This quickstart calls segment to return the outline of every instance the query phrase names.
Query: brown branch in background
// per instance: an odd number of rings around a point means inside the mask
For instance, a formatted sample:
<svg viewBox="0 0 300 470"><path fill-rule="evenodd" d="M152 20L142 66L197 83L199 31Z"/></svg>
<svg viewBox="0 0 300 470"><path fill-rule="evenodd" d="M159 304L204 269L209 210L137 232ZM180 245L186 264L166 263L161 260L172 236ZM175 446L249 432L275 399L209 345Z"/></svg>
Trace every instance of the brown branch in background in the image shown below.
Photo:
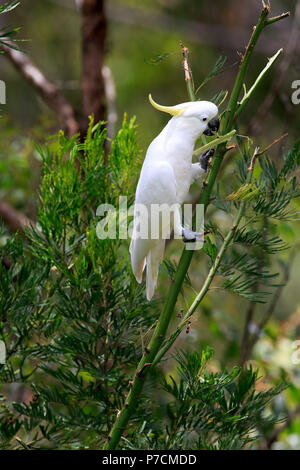
<svg viewBox="0 0 300 470"><path fill-rule="evenodd" d="M241 358L240 365L243 366L249 358L252 350L259 338L262 332L266 325L273 315L275 311L282 293L289 280L290 274L292 268L292 264L295 257L295 251L293 250L290 255L287 263L284 270L282 282L280 286L276 290L274 294L272 299L268 305L268 307L261 320L257 325L254 325L252 319L253 321L254 312L256 307L256 303L252 302L250 304L246 316L244 330L241 347ZM253 329L252 336L250 338L251 331Z"/></svg>
<svg viewBox="0 0 300 470"><path fill-rule="evenodd" d="M262 7L269 10L271 9L270 2L270 0L265 0L267 1L262 0Z"/></svg>
<svg viewBox="0 0 300 470"><path fill-rule="evenodd" d="M183 70L184 68L185 79L186 83L187 83L192 80L192 73L191 68L189 62L189 49L183 45L182 41L180 41L180 45L183 58Z"/></svg>
<svg viewBox="0 0 300 470"><path fill-rule="evenodd" d="M227 49L227 55L236 56L231 52L236 50L237 44L246 44L248 37L248 31L245 27L229 25L229 27L223 24L208 23L178 18L170 13L162 12L149 8L143 6L143 2L136 2L134 6L113 2L108 2L107 7L107 16L110 21L127 25L142 27L152 31L165 31L174 33L178 36L184 37L187 42L192 42L197 44L214 46L222 50ZM283 43L287 43L290 33L290 29L280 25L278 30L270 31L269 40L260 42L256 49L257 52L265 54L272 54L277 49L281 48ZM253 20L256 13L256 8L249 7L249 22ZM246 8L248 2L243 2L243 8ZM283 13L282 18L288 16L288 13ZM298 43L297 50L299 52L300 46ZM51 0L53 1L61 3L59 0Z"/></svg>
<svg viewBox="0 0 300 470"><path fill-rule="evenodd" d="M266 20L266 25L269 25L282 20L283 19L290 16L290 12L286 12L278 16L270 18L271 19Z"/></svg>
<svg viewBox="0 0 300 470"><path fill-rule="evenodd" d="M280 137L276 139L270 144L265 148L262 150L259 149L259 147L256 147L248 169L249 171L253 171L256 160L259 156L261 156L268 151L272 147L283 139L288 136L288 133L285 133Z"/></svg>
<svg viewBox="0 0 300 470"><path fill-rule="evenodd" d="M54 83L47 79L44 75L27 55L21 52L12 49L6 46L2 46L6 56L16 68L35 89L41 97L52 110L56 112L62 125L65 129L67 134L69 137L79 132L79 125L76 119L74 109L62 94Z"/></svg>
<svg viewBox="0 0 300 470"><path fill-rule="evenodd" d="M257 304L254 302L250 302L248 308L246 315L241 343L241 348L240 367L244 367L250 356L252 348L250 345L250 339L254 329L256 334L257 334L258 329L253 320ZM264 262L265 255L263 250L264 249L260 248L259 252L259 257L258 272L261 272ZM254 154L252 158L250 167L248 170L253 172L254 165L256 161L252 162L258 150L256 147ZM253 295L259 293L259 281L252 288ZM263 231L263 239L266 240L266 231ZM266 221L264 216L263 224L264 228L267 224ZM257 336L258 339L260 333Z"/></svg>
<svg viewBox="0 0 300 470"><path fill-rule="evenodd" d="M189 49L183 45L182 41L180 41L180 45L181 51L183 58L183 63L182 61L184 73L186 85L189 97L191 101L195 101L196 99L194 88L194 84L189 59Z"/></svg>
<svg viewBox="0 0 300 470"><path fill-rule="evenodd" d="M243 367L249 357L250 348L249 346L249 342L250 328L253 323L253 318L256 306L256 302L250 302L248 308L246 315L243 334L241 344L241 353L240 366ZM252 292L256 293L259 286L255 285Z"/></svg>
<svg viewBox="0 0 300 470"><path fill-rule="evenodd" d="M102 70L104 65L106 30L106 19L104 5L104 0L82 0L81 4L82 22L82 80L81 84L82 92L82 114L81 131L83 136L88 126L88 117L93 114L96 122L101 121L106 119L105 102L105 88Z"/></svg>
<svg viewBox="0 0 300 470"><path fill-rule="evenodd" d="M113 138L115 134L115 126L117 122L118 117L116 103L116 91L114 78L111 69L105 64L102 69L103 81L104 79L105 92L107 108L107 134L109 138Z"/></svg>
<svg viewBox="0 0 300 470"><path fill-rule="evenodd" d="M291 270L293 261L295 256L295 252L293 250L285 267L284 272L282 283L276 290L270 303L268 304L268 308L263 317L255 329L256 331L252 338L249 342L249 354L260 337L259 336L266 325L274 313L279 300L284 289L289 280Z"/></svg>
<svg viewBox="0 0 300 470"><path fill-rule="evenodd" d="M245 322L241 344L241 357L240 364L242 368L249 358L252 350L266 324L270 319L274 312L283 289L288 281L292 263L294 256L294 252L292 252L288 263L285 268L283 282L283 284L279 286L274 295L272 300L269 304L268 308L259 325L253 325L253 319L256 306L256 302L250 302L246 315ZM260 151L259 147L256 147L251 160L248 170L252 172L257 158L267 152L272 147L288 135L286 132L285 134L275 140L261 151ZM259 284L253 286L253 293L258 293ZM250 337L251 333L251 329L254 329L252 338ZM263 260L263 250L260 259ZM264 228L266 225L264 221Z"/></svg>
<svg viewBox="0 0 300 470"><path fill-rule="evenodd" d="M20 231L24 232L26 228L31 226L35 227L35 222L34 222L23 214L13 208L7 203L3 201L0 201L0 216L12 231L16 231L20 230Z"/></svg>

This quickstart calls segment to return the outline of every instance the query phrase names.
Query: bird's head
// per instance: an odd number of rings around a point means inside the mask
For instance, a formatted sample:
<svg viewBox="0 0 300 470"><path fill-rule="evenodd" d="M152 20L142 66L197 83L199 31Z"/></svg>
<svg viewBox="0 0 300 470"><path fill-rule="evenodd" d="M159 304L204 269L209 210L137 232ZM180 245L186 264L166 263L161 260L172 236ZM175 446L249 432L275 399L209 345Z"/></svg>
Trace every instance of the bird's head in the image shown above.
<svg viewBox="0 0 300 470"><path fill-rule="evenodd" d="M195 101L182 103L174 106L163 106L156 103L150 93L149 100L153 107L163 112L165 112L183 121L183 122L187 128L191 128L196 131L199 135L204 134L209 136L214 134L219 129L218 108L214 103L206 101Z"/></svg>

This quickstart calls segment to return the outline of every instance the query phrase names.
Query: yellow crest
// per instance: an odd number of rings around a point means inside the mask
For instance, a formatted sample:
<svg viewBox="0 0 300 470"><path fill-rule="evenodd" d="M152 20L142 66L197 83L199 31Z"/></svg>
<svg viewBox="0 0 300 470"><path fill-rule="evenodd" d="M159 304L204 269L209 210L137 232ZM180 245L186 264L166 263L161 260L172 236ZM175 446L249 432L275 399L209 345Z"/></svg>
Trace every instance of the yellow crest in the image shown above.
<svg viewBox="0 0 300 470"><path fill-rule="evenodd" d="M149 96L149 100L152 106L157 109L163 112L165 112L173 116L179 117L180 116L186 111L186 108L180 108L180 109L176 106L164 106L160 105L154 101L150 93Z"/></svg>

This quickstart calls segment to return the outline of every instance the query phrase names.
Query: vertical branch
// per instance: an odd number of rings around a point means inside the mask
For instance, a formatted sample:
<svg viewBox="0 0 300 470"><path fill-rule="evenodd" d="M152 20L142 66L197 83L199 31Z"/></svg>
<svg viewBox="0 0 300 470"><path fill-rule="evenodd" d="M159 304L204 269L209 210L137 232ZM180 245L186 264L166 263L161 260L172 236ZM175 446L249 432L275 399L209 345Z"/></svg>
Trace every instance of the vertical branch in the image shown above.
<svg viewBox="0 0 300 470"><path fill-rule="evenodd" d="M275 292L271 301L270 302L266 311L262 318L256 327L255 332L252 338L249 338L248 343L248 347L246 360L248 359L250 354L252 350L259 338L260 334L263 330L275 311L282 293L289 280L292 267L295 256L295 250L292 250L291 254L287 263L284 270L282 282Z"/></svg>
<svg viewBox="0 0 300 470"><path fill-rule="evenodd" d="M115 127L118 117L116 103L116 91L114 78L111 70L106 64L102 69L103 78L104 80L105 90L107 109L107 133L108 137L112 139L115 134Z"/></svg>
<svg viewBox="0 0 300 470"><path fill-rule="evenodd" d="M88 125L88 117L93 114L96 122L98 122L105 119L105 86L102 71L104 63L106 31L107 29L104 5L104 0L83 0L81 5L82 19L82 81L81 85L82 91L82 116L81 129L82 135L85 135Z"/></svg>
<svg viewBox="0 0 300 470"><path fill-rule="evenodd" d="M256 303L254 302L250 302L246 313L245 321L242 338L241 345L241 356L240 363L241 367L243 367L249 357L249 343L250 327L252 323L254 314L255 313ZM258 286L256 285L253 290L253 292L256 292Z"/></svg>
<svg viewBox="0 0 300 470"><path fill-rule="evenodd" d="M300 412L300 405L297 405L288 415L286 421L279 426L279 427L275 428L271 435L266 440L266 441L260 450L271 450L273 444L277 441L280 434L291 425L293 421Z"/></svg>
<svg viewBox="0 0 300 470"><path fill-rule="evenodd" d="M182 42L183 41L180 41L180 45L183 58L183 66L188 95L191 101L196 101L196 98L194 90L194 85L193 81L192 72L189 61L189 49L185 47L184 46Z"/></svg>
<svg viewBox="0 0 300 470"><path fill-rule="evenodd" d="M266 24L266 20L270 10L270 5L263 2L263 9L259 20L257 24L253 29L253 32L242 58L238 74L233 91L230 98L228 115L225 121L225 133L229 131L234 123L235 113L238 105L238 101L240 96L244 81L245 76L249 66L253 51L262 31Z"/></svg>

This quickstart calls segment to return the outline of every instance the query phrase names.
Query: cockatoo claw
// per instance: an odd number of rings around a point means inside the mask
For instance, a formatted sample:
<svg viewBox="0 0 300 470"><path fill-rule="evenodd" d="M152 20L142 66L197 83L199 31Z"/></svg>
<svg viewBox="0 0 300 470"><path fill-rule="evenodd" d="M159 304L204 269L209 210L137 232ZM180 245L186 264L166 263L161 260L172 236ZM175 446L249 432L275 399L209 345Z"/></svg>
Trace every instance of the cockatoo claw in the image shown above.
<svg viewBox="0 0 300 470"><path fill-rule="evenodd" d="M209 159L214 156L215 152L215 150L213 149L211 149L201 155L199 159L199 162L202 169L206 172L207 170Z"/></svg>

